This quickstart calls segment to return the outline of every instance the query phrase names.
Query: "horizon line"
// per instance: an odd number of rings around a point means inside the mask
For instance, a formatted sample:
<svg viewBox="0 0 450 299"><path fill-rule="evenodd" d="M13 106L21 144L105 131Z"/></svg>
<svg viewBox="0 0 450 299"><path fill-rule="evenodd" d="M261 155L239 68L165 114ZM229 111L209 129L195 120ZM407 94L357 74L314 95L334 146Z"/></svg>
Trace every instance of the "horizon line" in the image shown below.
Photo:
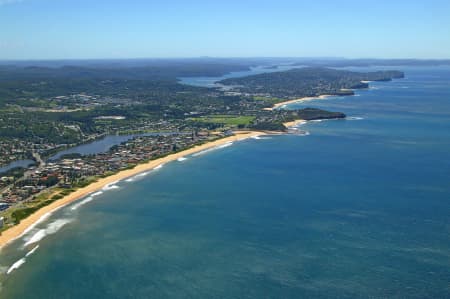
<svg viewBox="0 0 450 299"><path fill-rule="evenodd" d="M170 60L193 59L316 59L339 60L404 60L427 61L450 61L450 57L446 58L416 58L412 57L396 58L388 58L366 57L350 58L346 57L334 56L180 56L178 57L174 56L172 57L141 57L107 58L40 58L18 59L1 59L0 57L0 62L22 62L37 61L35 62L44 61L88 61L101 60L105 61L110 60Z"/></svg>

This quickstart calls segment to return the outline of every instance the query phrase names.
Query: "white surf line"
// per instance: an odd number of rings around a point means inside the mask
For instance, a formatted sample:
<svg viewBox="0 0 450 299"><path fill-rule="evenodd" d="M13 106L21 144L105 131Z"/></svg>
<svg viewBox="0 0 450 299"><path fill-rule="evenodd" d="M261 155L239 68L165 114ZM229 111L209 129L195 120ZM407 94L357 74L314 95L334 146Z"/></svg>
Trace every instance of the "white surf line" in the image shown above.
<svg viewBox="0 0 450 299"><path fill-rule="evenodd" d="M47 219L52 215L52 211L48 212L43 215L35 222L26 229L23 232L18 238L19 238L24 235L28 233L32 230L39 224L43 222Z"/></svg>
<svg viewBox="0 0 450 299"><path fill-rule="evenodd" d="M47 225L47 227L39 230L34 234L25 242L24 247L27 247L28 245L36 243L40 241L49 235L55 234L57 232L64 226L69 223L72 222L72 219L62 218L64 219L58 219L54 221Z"/></svg>
<svg viewBox="0 0 450 299"><path fill-rule="evenodd" d="M120 187L116 184L120 182L120 180L118 180L113 182L112 182L105 185L101 190L103 191L107 191L115 189L117 189Z"/></svg>
<svg viewBox="0 0 450 299"><path fill-rule="evenodd" d="M17 261L7 270L6 274L8 275L15 270L22 266L26 261L26 259L24 258L22 258Z"/></svg>
<svg viewBox="0 0 450 299"><path fill-rule="evenodd" d="M24 256L27 257L33 254L39 247L39 245L37 245Z"/></svg>
<svg viewBox="0 0 450 299"><path fill-rule="evenodd" d="M72 211L77 209L81 206L95 199L96 196L103 194L103 191L98 191L92 193L80 200L76 202L71 207L71 209Z"/></svg>
<svg viewBox="0 0 450 299"><path fill-rule="evenodd" d="M13 271L21 267L26 261L27 257L28 257L34 253L39 247L39 245L36 245L36 246L27 253L26 253L25 257L22 258L17 261L10 266L6 272L7 275L11 274Z"/></svg>

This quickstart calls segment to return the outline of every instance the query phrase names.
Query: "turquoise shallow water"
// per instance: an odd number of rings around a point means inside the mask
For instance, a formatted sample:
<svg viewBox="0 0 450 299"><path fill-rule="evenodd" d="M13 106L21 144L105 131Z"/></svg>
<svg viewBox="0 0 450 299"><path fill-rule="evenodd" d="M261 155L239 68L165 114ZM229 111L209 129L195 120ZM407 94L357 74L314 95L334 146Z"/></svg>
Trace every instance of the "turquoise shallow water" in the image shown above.
<svg viewBox="0 0 450 299"><path fill-rule="evenodd" d="M23 238L5 248L0 255L2 289L0 298L450 298L450 68L406 69L407 79L372 84L372 89L359 91L357 96L310 102L306 105L348 113L350 120L311 122L300 128L311 133L307 136L290 135L248 140L179 162L174 162L131 182L119 182L83 205L75 204L59 211L38 225ZM16 269L11 271L11 266L37 245L40 246Z"/></svg>

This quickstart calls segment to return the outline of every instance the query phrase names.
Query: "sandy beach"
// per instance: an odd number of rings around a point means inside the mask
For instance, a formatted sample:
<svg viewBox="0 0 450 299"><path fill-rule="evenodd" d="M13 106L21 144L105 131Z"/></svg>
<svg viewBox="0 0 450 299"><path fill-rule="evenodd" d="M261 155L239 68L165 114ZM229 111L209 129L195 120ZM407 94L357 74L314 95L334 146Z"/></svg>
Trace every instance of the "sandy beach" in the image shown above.
<svg viewBox="0 0 450 299"><path fill-rule="evenodd" d="M81 188L59 200L37 211L25 219L22 220L18 225L14 226L3 232L0 237L0 249L7 244L23 235L29 227L36 223L40 219L49 213L53 212L58 209L101 189L107 185L133 176L142 172L151 170L160 165L176 160L181 157L193 154L201 151L219 146L227 143L241 140L260 135L267 134L263 132L251 131L238 131L232 136L213 141L187 149L183 151L169 155L160 159L152 160L147 163L137 165L134 169L125 170L105 178L103 178L83 188Z"/></svg>
<svg viewBox="0 0 450 299"><path fill-rule="evenodd" d="M307 121L300 119L298 120L297 120L289 122L283 123L287 128L297 126L297 125L306 123Z"/></svg>
<svg viewBox="0 0 450 299"><path fill-rule="evenodd" d="M295 103L300 103L315 100L320 99L324 99L332 96L334 95L319 95L321 96L313 97L305 97L297 99L286 101L274 104L274 106L270 108L263 108L266 110L273 110L281 107L285 105Z"/></svg>

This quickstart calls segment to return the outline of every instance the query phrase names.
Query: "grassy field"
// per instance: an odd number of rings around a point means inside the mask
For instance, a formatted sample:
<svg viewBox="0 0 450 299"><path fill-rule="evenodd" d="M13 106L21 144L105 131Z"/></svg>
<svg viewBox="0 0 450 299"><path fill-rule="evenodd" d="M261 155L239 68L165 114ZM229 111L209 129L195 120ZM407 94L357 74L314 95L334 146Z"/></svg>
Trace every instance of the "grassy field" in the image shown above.
<svg viewBox="0 0 450 299"><path fill-rule="evenodd" d="M244 116L224 115L210 115L208 116L196 118L192 118L192 120L201 122L205 123L209 123L222 124L228 126L237 126L242 125L246 126L250 124L255 118L254 116Z"/></svg>

